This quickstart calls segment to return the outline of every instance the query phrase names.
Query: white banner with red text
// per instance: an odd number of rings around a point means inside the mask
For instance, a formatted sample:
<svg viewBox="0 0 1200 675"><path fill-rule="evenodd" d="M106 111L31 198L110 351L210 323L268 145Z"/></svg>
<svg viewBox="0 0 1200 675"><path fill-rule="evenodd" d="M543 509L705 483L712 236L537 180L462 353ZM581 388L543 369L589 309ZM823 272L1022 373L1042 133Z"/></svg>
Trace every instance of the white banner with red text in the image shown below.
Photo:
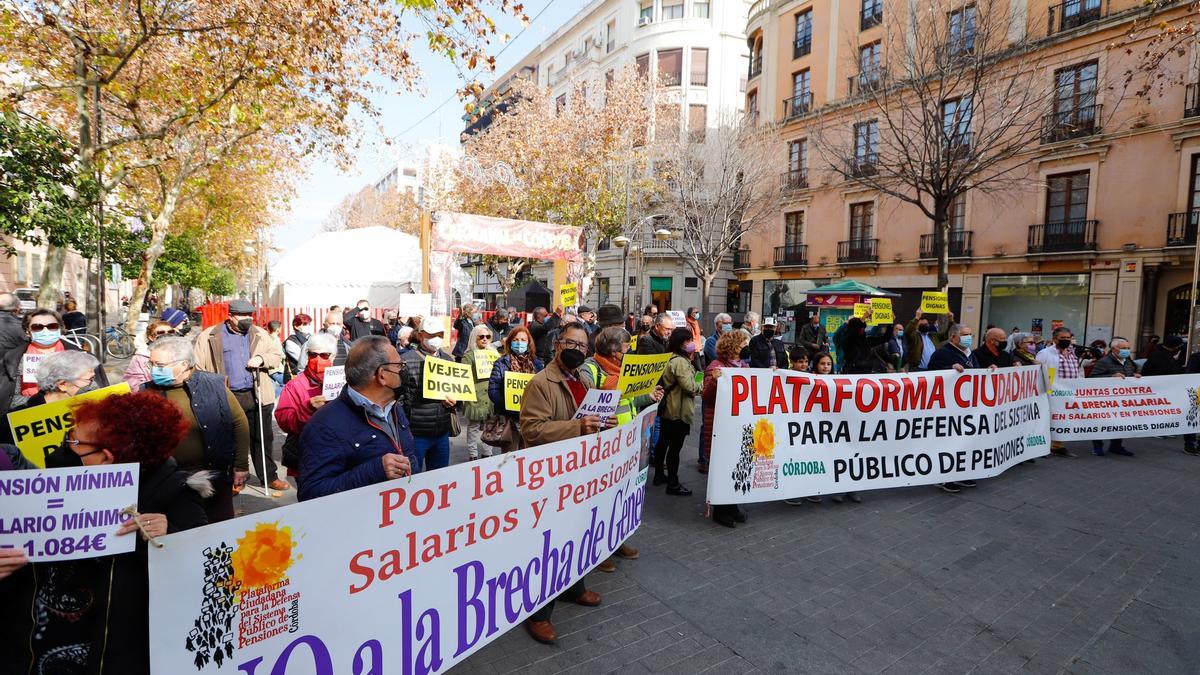
<svg viewBox="0 0 1200 675"><path fill-rule="evenodd" d="M649 444L657 407L642 412L634 421L597 434L549 444L358 489L160 538L164 548L150 550L150 641L153 673L226 673L242 675L365 673L439 673L447 670L522 621L615 552L641 522Z"/></svg>
<svg viewBox="0 0 1200 675"><path fill-rule="evenodd" d="M1020 462L1049 454L1049 406L1041 367L1031 366L993 371L978 370L876 375L818 375L787 370L727 369L718 380L707 498L713 504L746 503L991 477Z"/></svg>
<svg viewBox="0 0 1200 675"><path fill-rule="evenodd" d="M1200 432L1200 376L1190 374L1132 378L1054 379L1050 392L1052 439L1057 441L1090 440L1155 436L1169 436Z"/></svg>

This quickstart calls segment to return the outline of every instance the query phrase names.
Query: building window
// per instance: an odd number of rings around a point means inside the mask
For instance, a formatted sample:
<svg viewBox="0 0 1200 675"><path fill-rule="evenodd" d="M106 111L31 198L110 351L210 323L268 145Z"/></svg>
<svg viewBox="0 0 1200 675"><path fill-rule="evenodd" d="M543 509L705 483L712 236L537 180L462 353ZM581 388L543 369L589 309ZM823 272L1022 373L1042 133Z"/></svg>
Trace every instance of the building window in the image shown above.
<svg viewBox="0 0 1200 675"><path fill-rule="evenodd" d="M611 54L613 50L617 48L617 20L614 19L604 26L604 54Z"/></svg>
<svg viewBox="0 0 1200 675"><path fill-rule="evenodd" d="M694 86L707 86L708 58L708 49L704 48L691 48L690 80L690 84Z"/></svg>
<svg viewBox="0 0 1200 675"><path fill-rule="evenodd" d="M15 256L16 266L16 281L19 283L26 283L28 278L27 264L26 255L23 253L19 253Z"/></svg>
<svg viewBox="0 0 1200 675"><path fill-rule="evenodd" d="M699 281L697 277L685 277L684 282L685 280L684 288L698 288L699 285L698 282Z"/></svg>
<svg viewBox="0 0 1200 675"><path fill-rule="evenodd" d="M749 116L752 123L757 122L759 113L758 109L757 90L753 90L747 96L746 107L747 115Z"/></svg>
<svg viewBox="0 0 1200 675"><path fill-rule="evenodd" d="M808 54L811 52L812 29L812 10L806 10L796 15L794 42L793 58L799 58Z"/></svg>
<svg viewBox="0 0 1200 675"><path fill-rule="evenodd" d="M637 276L627 276L627 287L633 287L637 285Z"/></svg>
<svg viewBox="0 0 1200 675"><path fill-rule="evenodd" d="M749 311L753 285L753 281L746 281L730 280L727 285L726 312L731 313L744 313Z"/></svg>
<svg viewBox="0 0 1200 675"><path fill-rule="evenodd" d="M867 88L878 83L881 75L881 42L876 42L860 47L858 81L861 88Z"/></svg>
<svg viewBox="0 0 1200 675"><path fill-rule="evenodd" d="M976 27L976 7L972 4L949 13L948 28L948 51L950 55L968 54L973 52L975 47Z"/></svg>
<svg viewBox="0 0 1200 675"><path fill-rule="evenodd" d="M665 20L680 19L684 18L684 5L682 1L677 4L664 4L662 7L662 19Z"/></svg>
<svg viewBox="0 0 1200 675"><path fill-rule="evenodd" d="M805 211L797 211L785 213L785 221L784 244L787 246L793 246L803 244L803 234L805 219Z"/></svg>
<svg viewBox="0 0 1200 675"><path fill-rule="evenodd" d="M682 79L682 49L675 49L659 50L657 53L657 60L658 76L665 86L680 86Z"/></svg>
<svg viewBox="0 0 1200 675"><path fill-rule="evenodd" d="M645 25L653 22L653 14L654 4L652 0L649 2L644 2L640 5L638 26Z"/></svg>
<svg viewBox="0 0 1200 675"><path fill-rule="evenodd" d="M1085 170L1076 172L1052 175L1048 177L1046 216L1046 223L1061 223L1085 220L1087 216L1087 207L1090 176L1090 172Z"/></svg>
<svg viewBox="0 0 1200 675"><path fill-rule="evenodd" d="M609 304L610 298L610 278L598 278L597 281L598 305L602 305Z"/></svg>
<svg viewBox="0 0 1200 675"><path fill-rule="evenodd" d="M866 240L873 239L873 229L874 221L873 216L874 206L873 202L851 203L850 241L861 242Z"/></svg>
<svg viewBox="0 0 1200 675"><path fill-rule="evenodd" d="M711 13L710 4L707 0L702 1L698 0L693 3L693 16L696 18L710 18Z"/></svg>
<svg viewBox="0 0 1200 675"><path fill-rule="evenodd" d="M31 283L37 284L41 280L43 271L42 268L42 255L38 253L31 253Z"/></svg>
<svg viewBox="0 0 1200 675"><path fill-rule="evenodd" d="M688 107L688 127L689 141L693 143L702 143L706 140L707 118L707 108L705 104L690 104Z"/></svg>
<svg viewBox="0 0 1200 675"><path fill-rule="evenodd" d="M805 69L793 74L792 95L786 107L785 119L808 113L811 106L810 78L810 69Z"/></svg>
<svg viewBox="0 0 1200 675"><path fill-rule="evenodd" d="M558 96L555 100L555 109L556 115L560 114L566 109L567 105L567 97L566 93Z"/></svg>
<svg viewBox="0 0 1200 675"><path fill-rule="evenodd" d="M615 75L614 70L610 69L605 74L605 90L606 92L610 91L614 81Z"/></svg>
<svg viewBox="0 0 1200 675"><path fill-rule="evenodd" d="M639 78L640 77L648 77L649 73L649 61L650 57L648 53L639 55L635 58L635 62Z"/></svg>
<svg viewBox="0 0 1200 675"><path fill-rule="evenodd" d="M1094 109L1096 102L1096 94L1098 74L1098 64L1095 60L1059 70L1055 74L1055 112L1059 114L1077 115L1083 110Z"/></svg>
<svg viewBox="0 0 1200 675"><path fill-rule="evenodd" d="M741 56L742 66L739 71L741 74L739 82L739 93L746 93L748 85L748 80L749 56Z"/></svg>
<svg viewBox="0 0 1200 675"><path fill-rule="evenodd" d="M854 124L855 154L856 169L865 170L873 167L877 161L878 125L876 120Z"/></svg>
<svg viewBox="0 0 1200 675"><path fill-rule="evenodd" d="M660 104L656 110L655 128L656 128L656 140L675 141L679 140L680 108L679 104ZM663 162L664 170L669 174L673 173L668 162Z"/></svg>
<svg viewBox="0 0 1200 675"><path fill-rule="evenodd" d="M1069 327L1086 326L1090 275L1086 274L1037 274L1002 276L984 276L981 325L994 325L1008 328L1014 326L1048 339L1053 326L1057 321Z"/></svg>
<svg viewBox="0 0 1200 675"><path fill-rule="evenodd" d="M1069 0L1059 5L1062 16L1060 30L1068 30L1099 19L1101 14L1101 0Z"/></svg>
<svg viewBox="0 0 1200 675"><path fill-rule="evenodd" d="M953 99L942 102L943 128L947 145L954 147L969 145L970 131L972 112L971 97L966 96Z"/></svg>
<svg viewBox="0 0 1200 675"><path fill-rule="evenodd" d="M796 174L800 174L805 172L807 164L807 143L806 139L792 140L788 145L788 164L789 172Z"/></svg>
<svg viewBox="0 0 1200 675"><path fill-rule="evenodd" d="M954 198L951 204L949 215L951 231L961 232L965 230L966 222L966 193L961 193Z"/></svg>
<svg viewBox="0 0 1200 675"><path fill-rule="evenodd" d="M881 23L883 18L883 0L862 0L862 7L860 23L860 30L865 30Z"/></svg>

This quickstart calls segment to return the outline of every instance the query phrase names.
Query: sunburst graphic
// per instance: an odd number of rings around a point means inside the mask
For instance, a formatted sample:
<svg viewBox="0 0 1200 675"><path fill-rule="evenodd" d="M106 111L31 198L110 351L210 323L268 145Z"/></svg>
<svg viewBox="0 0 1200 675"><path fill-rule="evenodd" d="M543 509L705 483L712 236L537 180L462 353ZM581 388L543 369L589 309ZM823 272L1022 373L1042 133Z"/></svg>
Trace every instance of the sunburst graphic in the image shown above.
<svg viewBox="0 0 1200 675"><path fill-rule="evenodd" d="M758 457L766 459L773 459L776 445L775 430L774 426L770 421L765 418L760 418L755 425L753 433L753 445L755 453Z"/></svg>

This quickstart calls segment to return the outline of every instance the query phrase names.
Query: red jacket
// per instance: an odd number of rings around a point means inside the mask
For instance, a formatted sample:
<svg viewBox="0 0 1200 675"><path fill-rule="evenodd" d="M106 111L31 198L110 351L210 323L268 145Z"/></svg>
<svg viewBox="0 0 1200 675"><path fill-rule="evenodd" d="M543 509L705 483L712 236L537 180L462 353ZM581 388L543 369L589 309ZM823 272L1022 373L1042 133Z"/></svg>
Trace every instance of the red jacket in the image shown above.
<svg viewBox="0 0 1200 675"><path fill-rule="evenodd" d="M275 418L281 430L288 434L299 434L312 416L316 410L308 404L312 397L322 395L322 383L318 382L314 384L306 373L301 374L289 380L280 393L280 397L275 409Z"/></svg>

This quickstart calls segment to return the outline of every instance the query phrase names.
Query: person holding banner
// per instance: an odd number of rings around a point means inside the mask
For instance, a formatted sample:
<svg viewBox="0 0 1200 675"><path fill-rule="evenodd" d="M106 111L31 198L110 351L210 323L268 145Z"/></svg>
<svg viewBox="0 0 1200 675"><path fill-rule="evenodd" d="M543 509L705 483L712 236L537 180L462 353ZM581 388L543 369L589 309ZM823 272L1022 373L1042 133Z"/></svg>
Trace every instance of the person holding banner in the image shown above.
<svg viewBox="0 0 1200 675"><path fill-rule="evenodd" d="M1013 361L1013 365L1018 366L1037 365L1038 341L1036 336L1028 332L1017 332L1010 338L1013 344L1013 348L1011 354Z"/></svg>
<svg viewBox="0 0 1200 675"><path fill-rule="evenodd" d="M701 391L702 411L702 426L700 442L701 465L699 471L707 475L710 456L716 403L717 383L725 368L739 368L745 366L739 356L750 339L743 331L730 331L722 334L716 343L716 357L707 365ZM712 520L726 527L733 528L738 524L746 522L748 516L736 505L712 505Z"/></svg>
<svg viewBox="0 0 1200 675"><path fill-rule="evenodd" d="M0 584L0 625L5 625L5 639L0 641L0 663L5 673L149 673L149 588L146 540L208 524L201 498L213 490L206 477L180 470L170 452L187 434L188 424L177 407L153 393L143 392L84 402L75 412L76 424L60 449L51 455L58 467L132 463L140 465L136 516L116 529L115 536L141 535L133 553L27 565Z"/></svg>
<svg viewBox="0 0 1200 675"><path fill-rule="evenodd" d="M521 434L531 446L593 434L616 425L615 418L604 419L592 414L577 420L573 417L586 395L587 387L579 378L578 371L586 359L588 336L586 329L579 323L562 325L555 347L555 359L531 380L525 390L520 418ZM551 621L556 597L528 617L525 627L534 639L545 644L553 644L558 636ZM600 605L602 600L598 593L587 590L584 577L580 577L579 581L558 596L584 606L593 607Z"/></svg>
<svg viewBox="0 0 1200 675"><path fill-rule="evenodd" d="M422 472L421 459L408 419L396 395L404 385L404 362L385 336L368 336L355 341L345 362L346 384L338 398L325 404L313 414L301 433L299 441L300 477L298 484L298 500L305 501Z"/></svg>
<svg viewBox="0 0 1200 675"><path fill-rule="evenodd" d="M1117 336L1110 341L1107 353L1101 358L1096 361L1088 377L1093 378L1115 378L1120 379L1141 377L1137 365L1133 359L1129 342L1125 338ZM1108 453L1128 457L1133 457L1135 453L1123 447L1123 439L1117 438L1109 440ZM1104 444L1102 440L1092 440L1092 454L1096 456L1104 456Z"/></svg>
<svg viewBox="0 0 1200 675"><path fill-rule="evenodd" d="M512 440L508 446L501 447L501 452L509 452L527 447L519 427L520 410L510 410L505 401L505 389L506 373L511 372L532 375L542 371L544 365L534 352L534 342L529 329L522 325L514 325L510 330L504 344L506 354L494 363L488 386L488 397L492 403L495 413L506 420Z"/></svg>
<svg viewBox="0 0 1200 675"><path fill-rule="evenodd" d="M75 344L61 341L61 320L58 314L52 310L38 308L32 311L24 318L23 325L26 339L4 355L0 375L0 413L6 413L12 408L23 404L40 391L37 376L37 368L40 361L49 355L66 351L81 351ZM96 383L101 387L109 385L107 375L98 363L94 370Z"/></svg>
<svg viewBox="0 0 1200 675"><path fill-rule="evenodd" d="M980 366L985 368L993 366L1000 368L1012 367L1016 365L1013 355L1006 350L1007 337L1003 329L994 327L988 329L985 333L985 340L983 345L974 350L973 354Z"/></svg>
<svg viewBox="0 0 1200 675"><path fill-rule="evenodd" d="M1036 360L1050 370L1047 374L1051 387L1055 378L1076 379L1083 377L1082 365L1075 352L1073 341L1073 331L1064 325L1053 329L1051 340L1036 356ZM1076 454L1068 450L1063 442L1052 440L1050 444L1051 448L1051 454L1067 458L1077 458Z"/></svg>
<svg viewBox="0 0 1200 675"><path fill-rule="evenodd" d="M189 425L187 434L173 449L173 456L182 470L194 473L204 471L213 474L214 491L204 504L209 522L220 522L234 517L233 494L241 490L249 473L250 425L243 410L221 376L196 369L192 343L184 337L164 337L155 342L150 353L152 380L143 390L170 401L180 410Z"/></svg>
<svg viewBox="0 0 1200 675"><path fill-rule="evenodd" d="M493 413L493 406L488 395L488 387L494 364L499 357L492 345L493 332L487 323L479 323L474 326L469 335L469 346L462 356L462 362L472 368L476 397L475 402L464 402L464 416L466 420L466 436L469 461L492 456L492 446L482 443L481 439L484 423Z"/></svg>
<svg viewBox="0 0 1200 675"><path fill-rule="evenodd" d="M311 337L306 341L297 357L297 363L304 363L304 368L284 386L274 413L277 424L286 435L281 451L281 462L287 469L288 475L294 477L299 487L301 458L299 439L303 429L316 411L327 403L323 393L325 370L331 366L336 347L337 337L322 333Z"/></svg>
<svg viewBox="0 0 1200 675"><path fill-rule="evenodd" d="M431 318L417 333L418 341L414 348L398 356L404 367L405 372L400 385L402 393L400 400L415 440L416 460L414 467L417 472L444 468L450 464L450 447L451 415L455 414L456 401L449 397L438 399L424 397L425 362L427 358L441 359L447 361L456 362L451 355L442 350L444 329L439 319Z"/></svg>
<svg viewBox="0 0 1200 675"><path fill-rule="evenodd" d="M1142 375L1148 377L1153 376L1182 374L1186 371L1179 357L1185 346L1183 341L1179 336L1171 335L1151 351L1142 367ZM1184 442L1183 452L1192 456L1200 455L1200 450L1197 449L1197 439L1196 434L1183 434Z"/></svg>
<svg viewBox="0 0 1200 675"><path fill-rule="evenodd" d="M680 483L678 474L682 446L690 430L694 415L695 397L700 391L691 361L696 349L691 330L685 326L673 329L666 348L672 355L662 375L662 386L665 392L664 402L659 412L661 423L660 434L653 453L653 486L666 484L666 494L676 496L690 496L692 491Z"/></svg>

